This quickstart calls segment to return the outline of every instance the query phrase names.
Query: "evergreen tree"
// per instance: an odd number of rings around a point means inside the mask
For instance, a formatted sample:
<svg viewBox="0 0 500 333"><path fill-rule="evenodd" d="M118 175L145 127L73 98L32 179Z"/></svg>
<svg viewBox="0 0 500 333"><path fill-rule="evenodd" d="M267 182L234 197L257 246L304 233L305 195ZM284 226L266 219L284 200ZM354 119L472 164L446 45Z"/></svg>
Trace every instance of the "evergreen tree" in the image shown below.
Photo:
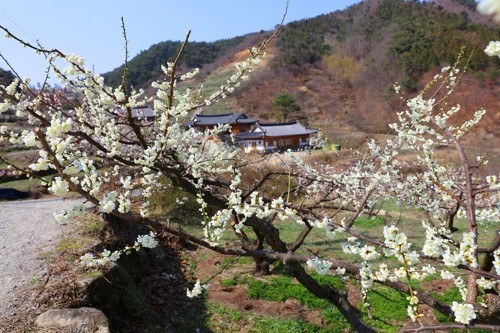
<svg viewBox="0 0 500 333"><path fill-rule="evenodd" d="M278 111L281 118L283 122L286 122L288 117L293 114L301 110L300 106L296 103L294 97L288 93L284 93L277 96L272 105L274 110Z"/></svg>

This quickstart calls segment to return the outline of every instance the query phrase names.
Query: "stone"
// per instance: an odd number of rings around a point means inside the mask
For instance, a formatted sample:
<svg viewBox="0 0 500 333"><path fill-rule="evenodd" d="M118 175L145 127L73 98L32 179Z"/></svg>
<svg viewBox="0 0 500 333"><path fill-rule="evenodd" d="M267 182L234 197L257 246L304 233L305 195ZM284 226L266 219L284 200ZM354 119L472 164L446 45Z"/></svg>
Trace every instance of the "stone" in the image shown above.
<svg viewBox="0 0 500 333"><path fill-rule="evenodd" d="M94 308L82 307L83 308L67 309L51 309L38 316L36 323L39 328L52 329L60 329L64 328L69 329L73 332L78 333L109 333L108 320L102 311Z"/></svg>

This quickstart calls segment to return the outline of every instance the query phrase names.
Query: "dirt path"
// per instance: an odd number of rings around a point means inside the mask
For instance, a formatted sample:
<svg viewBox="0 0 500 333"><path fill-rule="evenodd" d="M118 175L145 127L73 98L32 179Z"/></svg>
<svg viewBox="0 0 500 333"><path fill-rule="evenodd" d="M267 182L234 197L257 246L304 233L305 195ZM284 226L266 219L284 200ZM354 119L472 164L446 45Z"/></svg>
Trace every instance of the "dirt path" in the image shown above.
<svg viewBox="0 0 500 333"><path fill-rule="evenodd" d="M48 264L43 258L43 254L53 249L62 235L69 229L68 225L60 224L56 221L53 214L69 208L81 201L76 199L67 200L57 199L42 199L36 200L5 202L0 202L0 320L15 316L20 306L28 306L23 301L22 288L43 280L48 268Z"/></svg>

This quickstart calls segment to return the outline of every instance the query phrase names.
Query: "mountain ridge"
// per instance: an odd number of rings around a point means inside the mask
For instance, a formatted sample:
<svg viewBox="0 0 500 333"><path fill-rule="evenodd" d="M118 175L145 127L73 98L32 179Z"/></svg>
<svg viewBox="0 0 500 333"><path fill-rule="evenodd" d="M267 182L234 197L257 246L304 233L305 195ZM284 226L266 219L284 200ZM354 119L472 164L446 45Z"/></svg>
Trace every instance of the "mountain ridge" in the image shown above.
<svg viewBox="0 0 500 333"><path fill-rule="evenodd" d="M475 10L475 0L437 0L430 2L410 0L365 0L341 10L311 18L291 22L283 26L267 50L268 57L251 78L226 99L200 111L206 113L246 112L267 122L277 121L278 117L272 106L273 101L280 93L290 93L302 109L298 117L305 125L321 129L330 137L338 136L339 132L390 133L388 125L396 120L396 113L406 106L391 88L398 82L407 97L414 96L443 66L453 65L462 46L466 46L466 55L469 59L468 70L450 103L461 103L465 112L456 121L468 119L478 107L483 107L488 110L483 123L478 130L481 137L500 147L500 120L498 115L500 91L500 59L486 56L483 51L489 40L500 39L500 31L490 18L479 15ZM195 67L200 67L200 74L192 83L200 88L203 80L204 92L207 96L225 82L235 62L243 58L247 49L269 37L272 32L261 31L209 43L205 42L188 42L183 59L178 68L181 73ZM154 93L149 87L151 82L162 78L160 65L174 59L182 41L167 41L155 44L128 61L127 84L137 88L145 87L148 93ZM106 83L116 87L122 82L123 66L103 74Z"/></svg>

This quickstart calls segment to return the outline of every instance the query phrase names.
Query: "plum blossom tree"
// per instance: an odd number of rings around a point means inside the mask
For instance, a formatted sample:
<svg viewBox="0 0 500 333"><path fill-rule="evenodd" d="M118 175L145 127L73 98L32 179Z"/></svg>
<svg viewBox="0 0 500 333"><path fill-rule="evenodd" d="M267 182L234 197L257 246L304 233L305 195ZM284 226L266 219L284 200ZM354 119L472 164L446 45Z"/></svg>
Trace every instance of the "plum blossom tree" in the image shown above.
<svg viewBox="0 0 500 333"><path fill-rule="evenodd" d="M125 68L122 84L117 88L106 87L100 75L93 74L81 57L26 43L1 26L9 37L45 56L49 69L54 72L62 86L82 96L80 103L69 110L53 99L47 99L44 90L32 91L29 79L17 79L9 86L0 86L0 113L12 110L30 125L18 132L0 126L1 139L39 150L39 158L26 168L15 166L18 171L31 175L38 171L52 169L58 172L50 183L50 190L57 195L75 191L102 212L124 220L149 226L154 235L139 236L135 245L113 253L108 251L97 258L85 256L80 259L84 265L97 265L116 260L129 250L157 246L156 238L169 233L222 254L253 257L259 272L266 273L273 262L282 262L287 271L313 294L332 303L358 332L375 332L363 319L362 310L369 309L368 291L380 284L406 294L408 316L415 324L414 330L457 328L500 329L500 237L498 226L500 219L500 184L496 175L481 175L480 169L488 160L482 156L473 157L466 153L461 140L480 120L485 111L479 109L471 119L462 124L454 124L451 120L453 115L461 111L459 105L448 106L448 99L463 74L461 65L466 59L461 55L455 65L444 68L420 94L407 100L406 109L398 113L398 122L390 126L396 135L385 142L369 142L369 153L343 169L326 164L312 164L290 152L282 159L283 167L268 171L254 181L247 181L247 162L236 146L211 139L228 129L223 126L203 132L188 131L181 125L187 117L229 95L257 66L272 38L249 50L248 59L236 65L235 72L221 89L209 96L188 88L190 79L198 72L178 73L177 63L183 52L183 46L176 59L162 67L165 79L151 83L156 94L150 95L128 88ZM169 190L162 185L164 179L196 197L200 208L204 238L194 236L150 216L150 199L154 192ZM371 237L358 233L356 227L361 215L377 214L375 208L380 201L388 198L429 213L423 223L426 240L419 246L397 222L386 224L381 237ZM310 257L299 252L314 229L323 230L327 239L343 242L342 248L348 259L341 259L317 252ZM428 291L416 285L424 279L451 279L459 289L462 299L450 304L439 300ZM315 279L315 273L336 275L358 281L364 298L360 305L351 303L345 290L322 284ZM421 322L424 303L452 320L453 324L426 326ZM436 154L436 146L453 146L461 162L454 168L442 165ZM285 241L274 223L278 220L299 225L300 229L292 242ZM466 221L468 230L459 235L446 227L450 214ZM493 223L496 227L494 239L488 244L478 244L482 228ZM133 116L133 109L144 104L152 105L154 118L142 119ZM278 194L266 191L267 186L284 177L289 181L286 190ZM233 233L239 241L229 247L219 243L224 233ZM56 215L60 221L82 213L81 206ZM186 291L189 297L196 297L207 287L198 280L194 289ZM412 162L404 161L400 155L410 153L414 156ZM132 200L140 200L140 206L133 205Z"/></svg>

